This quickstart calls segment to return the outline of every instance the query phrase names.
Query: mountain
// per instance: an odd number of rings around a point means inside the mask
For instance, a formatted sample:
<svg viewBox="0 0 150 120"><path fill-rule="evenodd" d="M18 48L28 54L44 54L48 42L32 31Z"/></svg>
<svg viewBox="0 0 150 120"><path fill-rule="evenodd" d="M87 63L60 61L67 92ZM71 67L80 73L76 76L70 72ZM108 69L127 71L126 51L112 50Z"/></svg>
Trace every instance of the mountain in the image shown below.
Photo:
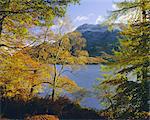
<svg viewBox="0 0 150 120"><path fill-rule="evenodd" d="M80 26L74 31L76 31L80 32L85 39L86 39L87 43L87 45L85 49L86 50L88 51L90 56L99 56L104 52L111 54L112 53L112 49L114 49L118 43L118 42L117 38L119 34L118 34L121 29L121 25L120 24L116 24L112 25L114 26L112 30L110 31L108 27L108 26L97 25L89 24L84 24Z"/></svg>

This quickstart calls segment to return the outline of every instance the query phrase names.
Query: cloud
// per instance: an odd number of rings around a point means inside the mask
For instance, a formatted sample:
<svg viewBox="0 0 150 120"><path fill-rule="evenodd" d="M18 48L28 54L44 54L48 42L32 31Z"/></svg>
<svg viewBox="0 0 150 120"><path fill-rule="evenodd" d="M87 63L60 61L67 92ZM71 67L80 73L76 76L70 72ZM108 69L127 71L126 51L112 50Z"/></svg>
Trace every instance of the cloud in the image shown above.
<svg viewBox="0 0 150 120"><path fill-rule="evenodd" d="M87 15L83 15L77 16L74 20L74 22L86 22L90 20L94 15L95 17L95 14L94 13L90 13Z"/></svg>
<svg viewBox="0 0 150 120"><path fill-rule="evenodd" d="M78 22L85 21L86 21L90 18L87 16L77 16L74 21L80 21Z"/></svg>
<svg viewBox="0 0 150 120"><path fill-rule="evenodd" d="M113 10L118 10L118 8L116 4L113 4L112 6Z"/></svg>
<svg viewBox="0 0 150 120"><path fill-rule="evenodd" d="M98 16L98 17L95 22L97 24L103 23L102 22L106 19L102 16Z"/></svg>

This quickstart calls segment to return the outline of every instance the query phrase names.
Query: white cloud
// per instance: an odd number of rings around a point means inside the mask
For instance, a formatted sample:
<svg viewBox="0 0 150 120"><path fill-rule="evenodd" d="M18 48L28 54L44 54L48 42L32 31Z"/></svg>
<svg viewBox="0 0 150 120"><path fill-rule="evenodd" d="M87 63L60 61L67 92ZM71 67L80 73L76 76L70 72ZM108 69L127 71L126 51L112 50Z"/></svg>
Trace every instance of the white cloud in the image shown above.
<svg viewBox="0 0 150 120"><path fill-rule="evenodd" d="M77 16L74 21L80 21L78 22L85 21L86 21L90 18L87 16Z"/></svg>
<svg viewBox="0 0 150 120"><path fill-rule="evenodd" d="M98 16L98 18L97 18L95 23L98 24L102 23L105 19L103 16Z"/></svg>
<svg viewBox="0 0 150 120"><path fill-rule="evenodd" d="M77 16L74 20L74 22L83 22L81 23L89 21L94 15L95 17L95 14L94 13L90 13L87 15L81 15Z"/></svg>
<svg viewBox="0 0 150 120"><path fill-rule="evenodd" d="M118 8L116 4L113 4L112 6L113 10L118 10Z"/></svg>

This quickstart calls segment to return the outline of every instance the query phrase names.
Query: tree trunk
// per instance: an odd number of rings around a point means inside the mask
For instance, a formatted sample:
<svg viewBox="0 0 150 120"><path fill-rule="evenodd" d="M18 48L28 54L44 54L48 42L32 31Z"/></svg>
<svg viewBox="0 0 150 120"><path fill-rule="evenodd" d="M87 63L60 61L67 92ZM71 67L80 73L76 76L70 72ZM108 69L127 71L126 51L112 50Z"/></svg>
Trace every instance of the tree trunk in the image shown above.
<svg viewBox="0 0 150 120"><path fill-rule="evenodd" d="M144 62L143 66L142 67L142 86L144 91L143 96L142 100L143 98L143 104L142 109L145 111L149 111L149 103L148 105L149 97L149 88L148 73L149 59L148 57L147 57ZM142 22L143 24L148 21L147 20L147 18L146 20L147 16L146 11L144 9L145 4L143 1L142 16ZM144 37L146 36L144 32L143 33L144 29L142 32L143 41L144 43L143 47L146 46L147 46L148 42L147 44L147 39ZM147 50L147 54L149 50L145 49Z"/></svg>
<svg viewBox="0 0 150 120"><path fill-rule="evenodd" d="M0 37L1 37L3 26L3 22L6 16L2 16L4 17L0 18Z"/></svg>
<svg viewBox="0 0 150 120"><path fill-rule="evenodd" d="M4 13L6 14L1 14L0 19L0 38L2 33L3 27L3 22L5 18L6 18L8 14ZM9 8L10 0L5 0L5 2L2 6L5 8Z"/></svg>
<svg viewBox="0 0 150 120"><path fill-rule="evenodd" d="M53 82L52 95L52 102L54 102L55 96L55 91L56 87L55 89L56 85L55 86L57 78L57 73L56 64L54 64L54 73Z"/></svg>

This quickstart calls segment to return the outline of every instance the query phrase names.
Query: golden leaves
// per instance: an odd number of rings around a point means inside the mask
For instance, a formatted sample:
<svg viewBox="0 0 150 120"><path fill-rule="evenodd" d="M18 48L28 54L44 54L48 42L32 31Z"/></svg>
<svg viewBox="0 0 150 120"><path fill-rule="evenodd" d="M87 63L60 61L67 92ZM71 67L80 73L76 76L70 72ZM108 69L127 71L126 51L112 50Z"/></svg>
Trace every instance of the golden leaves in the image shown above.
<svg viewBox="0 0 150 120"><path fill-rule="evenodd" d="M39 62L34 61L31 57L26 54L20 53L22 52L18 52L13 55L14 56L9 56L8 55L7 60L2 61L2 64L0 65L1 69L0 71L1 75L0 76L1 80L0 84L6 86L5 92L6 90L6 95L13 96L15 96L17 93L23 96L29 97L31 88L34 84L39 82L42 81L49 79L50 76L49 71L49 66L45 66L44 64L40 64ZM37 88L36 86L37 93L41 88L42 86L40 85ZM9 91L8 93L7 95L7 91ZM21 91L24 90L24 92Z"/></svg>
<svg viewBox="0 0 150 120"><path fill-rule="evenodd" d="M56 84L57 88L59 88L63 89L68 92L71 93L76 91L80 89L80 88L74 81L70 79L66 76L63 76L59 77Z"/></svg>

